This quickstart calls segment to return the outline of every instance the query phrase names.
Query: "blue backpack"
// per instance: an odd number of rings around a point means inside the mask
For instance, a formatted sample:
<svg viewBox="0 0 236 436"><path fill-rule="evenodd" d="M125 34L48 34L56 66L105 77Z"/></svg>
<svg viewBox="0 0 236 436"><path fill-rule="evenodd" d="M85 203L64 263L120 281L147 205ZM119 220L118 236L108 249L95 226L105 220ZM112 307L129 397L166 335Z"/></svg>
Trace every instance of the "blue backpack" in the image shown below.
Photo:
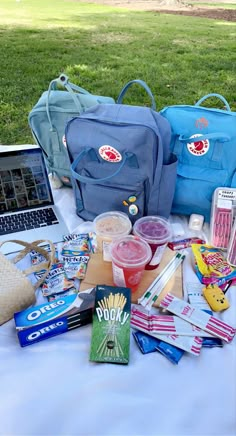
<svg viewBox="0 0 236 436"><path fill-rule="evenodd" d="M212 198L214 191L217 187L236 187L236 113L231 111L228 103L225 98L218 94L209 94L200 99L195 106L181 105L166 107L159 113L169 121L172 130L171 149L178 159L176 188L172 208L172 213L177 214L190 215L194 213L200 214L204 216L206 221L210 221L210 215ZM209 97L217 97L224 103L226 110L209 108L200 106L203 101Z"/></svg>
<svg viewBox="0 0 236 436"><path fill-rule="evenodd" d="M86 90L78 86L71 83L65 74L61 74L59 78L52 80L47 91L43 93L38 101L29 114L28 120L34 139L43 151L49 173L53 173L57 175L65 185L70 185L70 163L67 151L64 144L64 140L65 126L69 119L83 112L92 106L101 103L114 104L115 100L110 97L94 95L90 93ZM58 88L59 85L62 89Z"/></svg>
<svg viewBox="0 0 236 436"><path fill-rule="evenodd" d="M171 208L175 185L177 163L169 148L171 133L169 122L153 109L145 107L133 106L120 104L125 93L132 82L127 84L120 94L117 105L97 105L69 121L65 132L67 147L72 165L71 164L72 183L75 194L77 214L85 220L93 220L98 214L108 211L117 210L128 214L132 222L145 215L161 215L168 218ZM150 90L143 81L146 90L152 98L153 108L155 103Z"/></svg>

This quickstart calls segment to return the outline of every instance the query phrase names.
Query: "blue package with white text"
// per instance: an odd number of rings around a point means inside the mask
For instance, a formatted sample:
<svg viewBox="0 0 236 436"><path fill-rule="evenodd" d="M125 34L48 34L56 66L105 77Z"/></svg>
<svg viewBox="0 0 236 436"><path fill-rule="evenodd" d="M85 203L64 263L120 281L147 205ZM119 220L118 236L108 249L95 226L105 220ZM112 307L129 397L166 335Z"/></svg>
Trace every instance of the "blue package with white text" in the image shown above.
<svg viewBox="0 0 236 436"><path fill-rule="evenodd" d="M94 307L95 291L94 289L89 289L76 295L62 296L51 302L28 308L28 309L15 313L14 318L19 341L21 346L23 347L48 338L65 332L89 323L92 321L92 312Z"/></svg>

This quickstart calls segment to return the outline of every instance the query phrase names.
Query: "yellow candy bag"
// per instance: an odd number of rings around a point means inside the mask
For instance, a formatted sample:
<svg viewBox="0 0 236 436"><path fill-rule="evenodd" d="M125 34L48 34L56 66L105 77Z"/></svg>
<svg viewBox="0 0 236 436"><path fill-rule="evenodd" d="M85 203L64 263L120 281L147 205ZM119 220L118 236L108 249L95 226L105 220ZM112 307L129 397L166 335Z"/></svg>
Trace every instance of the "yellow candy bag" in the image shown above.
<svg viewBox="0 0 236 436"><path fill-rule="evenodd" d="M191 245L195 260L196 273L201 283L208 285L216 282L219 286L232 279L236 277L236 268L234 268L228 263L224 257L223 253L218 249L206 244L193 244Z"/></svg>

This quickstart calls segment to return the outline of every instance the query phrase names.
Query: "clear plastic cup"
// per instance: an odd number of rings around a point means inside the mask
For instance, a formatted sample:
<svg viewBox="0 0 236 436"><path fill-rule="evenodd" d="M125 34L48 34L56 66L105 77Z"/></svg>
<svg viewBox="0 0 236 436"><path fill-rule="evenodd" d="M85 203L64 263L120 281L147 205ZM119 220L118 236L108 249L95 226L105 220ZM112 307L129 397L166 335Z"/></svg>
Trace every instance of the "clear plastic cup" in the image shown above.
<svg viewBox="0 0 236 436"><path fill-rule="evenodd" d="M94 228L97 238L97 251L103 253L103 260L111 262L110 251L110 245L114 240L129 234L132 228L132 224L128 216L124 213L117 211L113 211L109 212L106 212L99 215L94 219Z"/></svg>
<svg viewBox="0 0 236 436"><path fill-rule="evenodd" d="M152 257L150 261L146 266L145 269L150 270L156 269L159 265L168 241L170 240L171 236L171 227L169 223L165 218L157 216L147 216L137 220L134 224L133 229L133 234L138 236L146 241L149 245L152 251Z"/></svg>
<svg viewBox="0 0 236 436"><path fill-rule="evenodd" d="M111 246L111 250L110 252L112 260L112 264L113 280L115 286L123 287L127 287L131 289L131 292L135 292L137 289L143 275L144 270L146 265L151 258L152 254L150 247L144 240L132 235L128 235L113 242Z"/></svg>
<svg viewBox="0 0 236 436"><path fill-rule="evenodd" d="M236 220L235 220L229 243L227 254L227 260L232 266L236 267Z"/></svg>

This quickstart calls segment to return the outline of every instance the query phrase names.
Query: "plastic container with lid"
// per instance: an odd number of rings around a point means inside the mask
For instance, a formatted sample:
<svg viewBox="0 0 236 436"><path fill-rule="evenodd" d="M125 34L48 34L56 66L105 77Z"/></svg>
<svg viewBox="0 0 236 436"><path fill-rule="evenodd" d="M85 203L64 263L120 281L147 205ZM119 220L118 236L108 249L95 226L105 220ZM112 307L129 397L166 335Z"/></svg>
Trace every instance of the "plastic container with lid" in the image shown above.
<svg viewBox="0 0 236 436"><path fill-rule="evenodd" d="M228 249L234 218L236 214L236 189L234 188L220 187L215 189L212 199L211 211L210 226L210 243L215 247L224 250Z"/></svg>
<svg viewBox="0 0 236 436"><path fill-rule="evenodd" d="M111 246L110 255L111 253L112 263L113 279L115 286L124 287L130 288L132 292L136 291L143 275L144 270L146 265L151 258L152 254L149 244L142 239L138 237L132 235L128 235L114 241Z"/></svg>
<svg viewBox="0 0 236 436"><path fill-rule="evenodd" d="M111 242L130 233L132 228L132 224L129 218L125 213L117 211L113 211L109 212L106 212L99 215L94 219L94 229L96 233L97 237L98 252L103 252L103 261L111 261L110 252L110 246Z"/></svg>
<svg viewBox="0 0 236 436"><path fill-rule="evenodd" d="M146 266L145 269L150 270L157 268L159 265L166 246L170 239L172 234L171 229L170 223L165 218L158 216L147 216L139 219L135 222L133 229L133 234L138 236L146 241L149 245L151 249L152 253L152 257L150 261Z"/></svg>
<svg viewBox="0 0 236 436"><path fill-rule="evenodd" d="M232 266L236 267L236 221L235 219L233 228L232 230L227 253L227 260Z"/></svg>

